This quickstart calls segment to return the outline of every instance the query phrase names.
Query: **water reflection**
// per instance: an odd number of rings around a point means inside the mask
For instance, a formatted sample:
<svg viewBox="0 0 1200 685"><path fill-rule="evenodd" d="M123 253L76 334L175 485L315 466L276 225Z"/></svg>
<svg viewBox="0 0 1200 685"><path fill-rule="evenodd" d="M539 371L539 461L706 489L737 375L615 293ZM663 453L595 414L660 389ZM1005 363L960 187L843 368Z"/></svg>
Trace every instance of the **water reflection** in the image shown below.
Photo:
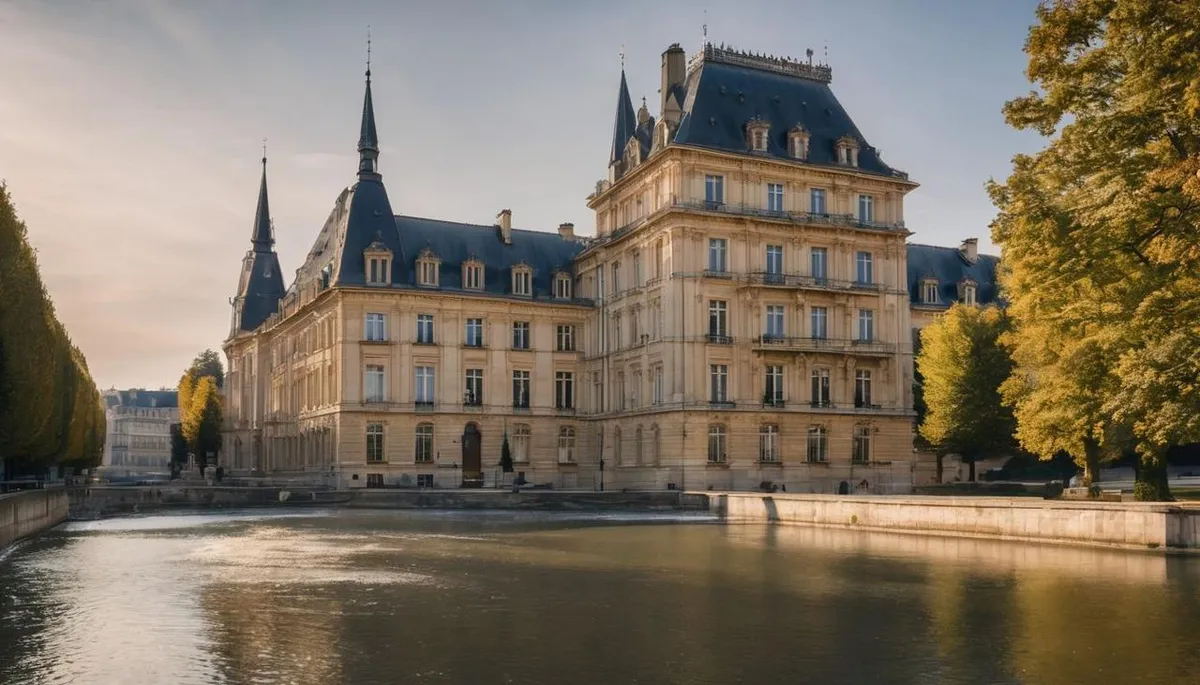
<svg viewBox="0 0 1200 685"><path fill-rule="evenodd" d="M0 562L0 683L561 683L1036 683L1184 683L1200 669L1200 559L1111 551L810 528L686 524L667 518L646 522L579 516L569 519L523 514L334 511L277 516L159 516L79 524L19 549Z"/></svg>

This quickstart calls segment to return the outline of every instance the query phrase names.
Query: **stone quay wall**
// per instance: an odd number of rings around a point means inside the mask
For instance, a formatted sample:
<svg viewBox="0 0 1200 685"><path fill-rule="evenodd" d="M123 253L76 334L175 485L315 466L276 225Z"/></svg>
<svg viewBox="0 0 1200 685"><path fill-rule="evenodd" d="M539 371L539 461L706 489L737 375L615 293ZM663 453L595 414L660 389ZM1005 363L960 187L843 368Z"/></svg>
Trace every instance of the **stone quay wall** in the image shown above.
<svg viewBox="0 0 1200 685"><path fill-rule="evenodd" d="M1061 501L1024 498L968 497L910 497L716 493L704 493L711 511L727 522L761 522L839 527L961 537L989 538L1142 549L1200 550L1200 507L1168 503L1122 503Z"/></svg>
<svg viewBox="0 0 1200 685"><path fill-rule="evenodd" d="M68 498L65 488L30 490L0 495L0 551L22 539L39 534L66 520L68 516Z"/></svg>

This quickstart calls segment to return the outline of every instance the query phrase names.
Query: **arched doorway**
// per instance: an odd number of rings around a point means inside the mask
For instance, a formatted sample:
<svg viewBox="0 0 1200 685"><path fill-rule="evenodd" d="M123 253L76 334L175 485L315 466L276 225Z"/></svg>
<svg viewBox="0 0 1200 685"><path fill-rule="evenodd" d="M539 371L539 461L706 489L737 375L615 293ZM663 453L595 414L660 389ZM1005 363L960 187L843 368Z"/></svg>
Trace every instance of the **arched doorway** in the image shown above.
<svg viewBox="0 0 1200 685"><path fill-rule="evenodd" d="M461 441L462 447L462 487L483 487L483 478L481 456L481 435L477 423L471 422L466 425Z"/></svg>

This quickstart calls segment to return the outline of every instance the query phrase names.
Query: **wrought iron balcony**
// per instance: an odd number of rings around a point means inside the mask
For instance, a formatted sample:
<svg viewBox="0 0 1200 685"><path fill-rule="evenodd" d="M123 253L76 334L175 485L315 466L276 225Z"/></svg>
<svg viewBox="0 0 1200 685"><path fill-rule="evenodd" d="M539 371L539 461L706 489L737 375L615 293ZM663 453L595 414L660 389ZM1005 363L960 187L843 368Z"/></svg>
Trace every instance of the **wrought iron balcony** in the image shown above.
<svg viewBox="0 0 1200 685"><path fill-rule="evenodd" d="M794 224L843 226L885 231L906 231L903 222L890 223L861 220L858 216L851 214L815 213L770 210L754 204L742 203L717 202L701 200L676 200L671 205L676 208L756 217L789 222Z"/></svg>
<svg viewBox="0 0 1200 685"><path fill-rule="evenodd" d="M819 352L842 353L877 356L894 354L897 348L897 344L870 340L843 339L763 335L754 340L754 348L759 351Z"/></svg>
<svg viewBox="0 0 1200 685"><path fill-rule="evenodd" d="M890 289L886 285L876 282L867 282L835 279L818 276L764 272L750 272L739 276L739 282L745 285L786 288L794 288L846 292L877 293L886 292Z"/></svg>

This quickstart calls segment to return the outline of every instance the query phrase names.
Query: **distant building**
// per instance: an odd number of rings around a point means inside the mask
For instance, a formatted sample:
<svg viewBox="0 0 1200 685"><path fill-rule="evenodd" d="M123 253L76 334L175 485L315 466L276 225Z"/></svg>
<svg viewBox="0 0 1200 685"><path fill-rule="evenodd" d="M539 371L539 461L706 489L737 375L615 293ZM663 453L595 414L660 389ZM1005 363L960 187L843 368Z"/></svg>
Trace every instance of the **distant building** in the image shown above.
<svg viewBox="0 0 1200 685"><path fill-rule="evenodd" d="M106 408L107 436L100 473L105 476L122 478L169 474L171 450L170 425L179 421L178 395L176 390L149 391L140 389L122 390L114 389L102 392Z"/></svg>

